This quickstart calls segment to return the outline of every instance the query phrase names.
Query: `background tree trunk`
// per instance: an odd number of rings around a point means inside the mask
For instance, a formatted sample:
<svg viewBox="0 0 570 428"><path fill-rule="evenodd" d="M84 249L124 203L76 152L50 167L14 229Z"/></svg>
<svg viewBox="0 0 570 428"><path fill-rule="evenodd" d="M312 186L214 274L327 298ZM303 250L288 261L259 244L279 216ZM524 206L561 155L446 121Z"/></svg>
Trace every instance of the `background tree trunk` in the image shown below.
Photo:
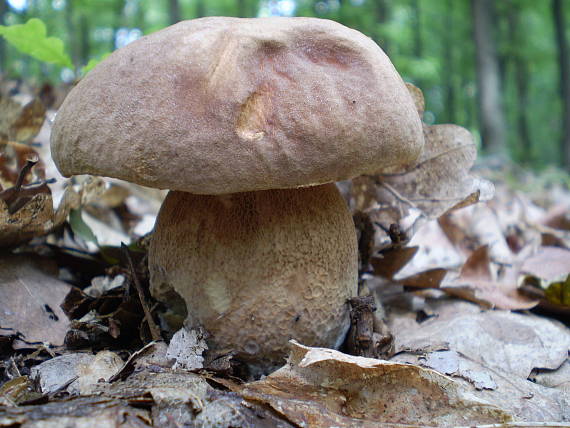
<svg viewBox="0 0 570 428"><path fill-rule="evenodd" d="M552 0L552 9L555 31L556 42L558 53L559 75L560 94L561 94L563 106L563 116L562 121L563 129L560 149L562 164L566 170L570 170L570 69L568 43L565 32L566 27L565 22L563 0Z"/></svg>
<svg viewBox="0 0 570 428"><path fill-rule="evenodd" d="M113 30L112 34L111 47L111 51L115 50L116 46L116 39L117 33L121 26L122 25L124 8L125 6L126 0L115 0L114 5L113 25L112 26Z"/></svg>
<svg viewBox="0 0 570 428"><path fill-rule="evenodd" d="M247 9L246 0L237 0L237 17L246 17L248 16Z"/></svg>
<svg viewBox="0 0 570 428"><path fill-rule="evenodd" d="M502 106L498 58L493 39L492 16L492 0L471 0L472 14L473 19L476 56L476 67L480 124L483 146L489 153L503 156L506 155L506 146L505 142L506 128Z"/></svg>
<svg viewBox="0 0 570 428"><path fill-rule="evenodd" d="M528 65L523 55L522 50L511 53L510 58L514 71L517 101L518 107L516 111L517 133L517 142L521 145L522 151L522 160L528 162L532 159L532 150L529 125L527 115L528 107L528 84L529 74ZM515 2L511 1L509 5L509 9L507 18L508 22L509 41L512 46L523 46L524 43L520 27L520 15L519 10Z"/></svg>
<svg viewBox="0 0 570 428"><path fill-rule="evenodd" d="M169 21L170 25L174 24L180 21L181 21L181 15L179 1L177 0L169 0Z"/></svg>
<svg viewBox="0 0 570 428"><path fill-rule="evenodd" d="M444 57L445 71L444 75L445 83L445 121L451 123L455 123L456 119L455 111L456 111L454 78L455 74L453 57L454 39L453 25L454 21L453 16L453 8L454 0L447 0L447 6L444 21L445 25L444 30L443 42L444 46Z"/></svg>
<svg viewBox="0 0 570 428"><path fill-rule="evenodd" d="M420 0L413 0L412 3L413 20L414 26L413 30L414 46L414 56L417 58L423 58L423 43L421 25L421 11Z"/></svg>
<svg viewBox="0 0 570 428"><path fill-rule="evenodd" d="M76 29L74 15L74 0L67 0L65 3L65 7L64 12L65 22L68 38L69 50L74 67L76 68L79 66L80 60L78 56L78 46L76 34Z"/></svg>
<svg viewBox="0 0 570 428"><path fill-rule="evenodd" d="M80 37L79 50L79 57L82 65L86 65L89 60L90 50L90 30L89 19L83 12L79 18Z"/></svg>
<svg viewBox="0 0 570 428"><path fill-rule="evenodd" d="M204 0L197 0L196 3L196 8L195 10L196 14L196 18L200 18L205 16L206 14Z"/></svg>
<svg viewBox="0 0 570 428"><path fill-rule="evenodd" d="M383 27L389 20L390 11L388 1L386 0L374 0L375 12L377 25L376 37L374 37L376 42L383 50L389 56L390 46L389 40L386 37Z"/></svg>

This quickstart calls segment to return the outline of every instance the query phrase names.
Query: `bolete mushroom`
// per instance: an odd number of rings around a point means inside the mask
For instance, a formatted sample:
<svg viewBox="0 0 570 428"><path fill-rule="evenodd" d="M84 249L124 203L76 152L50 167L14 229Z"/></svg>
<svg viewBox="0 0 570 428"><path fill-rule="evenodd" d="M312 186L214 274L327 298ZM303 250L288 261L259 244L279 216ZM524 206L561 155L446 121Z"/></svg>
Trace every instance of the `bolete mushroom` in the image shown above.
<svg viewBox="0 0 570 428"><path fill-rule="evenodd" d="M264 367L281 362L291 337L310 346L338 347L348 328L348 299L357 293L357 249L352 218L334 182L369 173L395 171L413 163L424 145L420 120L407 88L384 52L365 35L332 21L309 18L246 19L215 17L182 22L134 42L112 54L83 78L67 97L58 114L52 132L52 154L63 175L92 174L113 177L170 191L159 213L149 253L152 292L160 299L172 287L186 301L189 325L202 325L209 333L209 348L234 351Z"/></svg>

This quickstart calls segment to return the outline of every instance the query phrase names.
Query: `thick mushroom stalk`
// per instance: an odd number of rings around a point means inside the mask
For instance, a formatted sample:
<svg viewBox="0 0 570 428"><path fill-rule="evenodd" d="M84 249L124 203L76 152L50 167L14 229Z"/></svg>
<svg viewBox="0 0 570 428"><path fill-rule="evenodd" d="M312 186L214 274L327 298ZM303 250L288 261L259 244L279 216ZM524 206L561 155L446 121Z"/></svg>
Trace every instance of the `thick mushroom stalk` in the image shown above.
<svg viewBox="0 0 570 428"><path fill-rule="evenodd" d="M189 324L202 326L210 333L209 344L214 351L238 351L242 359L253 361L258 366L266 367L283 363L288 341L292 338L311 346L335 347L340 344L349 325L347 299L355 295L357 290L357 246L352 219L345 202L334 184L306 188L250 192L216 196L195 195L183 192L170 192L161 208L150 249L149 264L153 293L159 297L173 287L186 301Z"/></svg>

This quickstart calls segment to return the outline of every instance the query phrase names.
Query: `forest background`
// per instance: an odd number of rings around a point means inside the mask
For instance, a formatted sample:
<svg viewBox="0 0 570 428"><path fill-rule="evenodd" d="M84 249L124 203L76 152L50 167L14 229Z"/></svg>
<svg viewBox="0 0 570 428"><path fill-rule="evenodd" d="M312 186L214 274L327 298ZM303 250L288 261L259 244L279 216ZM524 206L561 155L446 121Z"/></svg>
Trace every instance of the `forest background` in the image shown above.
<svg viewBox="0 0 570 428"><path fill-rule="evenodd" d="M428 123L455 123L470 129L477 138L487 159L540 169L547 167L570 171L570 66L568 40L570 29L570 0L219 0L0 0L0 24L6 26L23 24L32 18L40 18L45 24L48 35L63 40L70 67L40 61L23 54L0 37L0 72L7 78L21 79L38 87L47 81L55 85L71 82L81 76L84 66L140 37L182 20L208 16L313 16L330 19L359 30L376 41L390 57L401 75L424 91L428 108L423 120Z"/></svg>

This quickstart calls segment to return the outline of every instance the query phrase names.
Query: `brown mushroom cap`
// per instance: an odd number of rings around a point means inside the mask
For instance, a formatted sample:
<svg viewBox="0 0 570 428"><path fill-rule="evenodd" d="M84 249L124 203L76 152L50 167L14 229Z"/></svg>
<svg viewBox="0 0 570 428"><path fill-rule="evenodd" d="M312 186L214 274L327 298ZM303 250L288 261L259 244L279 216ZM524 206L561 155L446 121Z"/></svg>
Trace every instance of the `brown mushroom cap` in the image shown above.
<svg viewBox="0 0 570 428"><path fill-rule="evenodd" d="M278 18L248 19L213 17L183 22L142 38L115 52L84 77L67 97L56 118L52 133L52 155L63 175L90 174L114 177L144 185L201 194L220 194L270 189L294 188L331 182L369 173L394 170L413 162L422 150L423 140L420 119L405 85L387 57L372 40L358 32L331 21L311 18Z"/></svg>

